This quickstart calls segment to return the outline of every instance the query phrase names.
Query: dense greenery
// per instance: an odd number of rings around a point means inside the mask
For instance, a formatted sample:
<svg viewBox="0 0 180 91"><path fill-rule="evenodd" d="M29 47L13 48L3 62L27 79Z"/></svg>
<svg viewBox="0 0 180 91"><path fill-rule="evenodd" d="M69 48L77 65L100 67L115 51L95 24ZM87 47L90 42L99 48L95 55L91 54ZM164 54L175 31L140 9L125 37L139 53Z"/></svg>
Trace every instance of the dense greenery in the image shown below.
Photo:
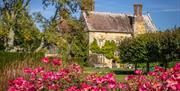
<svg viewBox="0 0 180 91"><path fill-rule="evenodd" d="M82 24L82 20L77 18L72 15L80 11L77 9L81 9L85 10L84 6L88 4L90 2L82 2L82 0L42 0L42 3L45 11L49 7L53 6L55 10L54 14L49 18L46 18L42 16L41 12L33 12L33 14L30 14L29 10L30 2L33 0L2 0L2 3L0 7L0 50L8 52L40 52L38 51L44 52L48 52L50 47L53 46L57 47L57 49L59 49L61 54L66 60L70 60L75 59L85 61L87 58L87 54L88 50L87 46L88 42L87 40L86 33L82 30L84 29L84 25ZM36 24L40 25L42 33L35 25Z"/></svg>
<svg viewBox="0 0 180 91"><path fill-rule="evenodd" d="M117 46L115 42L113 41L108 41L108 39L102 47L101 50L104 55L109 59L114 59L116 50L117 50Z"/></svg>
<svg viewBox="0 0 180 91"><path fill-rule="evenodd" d="M4 52L0 52L0 70L2 70L2 68L9 64L10 64L16 61L23 61L29 58L33 60L34 60L35 64L36 62L36 60L40 60L44 55L44 53L16 53Z"/></svg>
<svg viewBox="0 0 180 91"><path fill-rule="evenodd" d="M112 40L113 41L107 40L106 40L104 44L101 48L99 47L96 39L93 39L95 40L91 43L90 48L90 49L92 53L103 54L106 58L111 59L118 61L117 55L115 55L115 51L116 52L118 48L116 43Z"/></svg>
<svg viewBox="0 0 180 91"><path fill-rule="evenodd" d="M162 63L167 69L168 62L173 61L179 60L176 58L179 58L180 42L180 28L175 28L177 29L174 29L164 32L149 33L137 36L137 37L126 39L121 43L119 48L120 50L120 57L122 60L122 62L126 62L133 63L136 65L138 64L136 63L147 63L147 71L149 71L149 63L153 62L157 62Z"/></svg>
<svg viewBox="0 0 180 91"><path fill-rule="evenodd" d="M96 39L93 39L95 40L91 43L90 47L90 51L91 49L92 53L96 53L100 54L101 52L100 47L99 47Z"/></svg>
<svg viewBox="0 0 180 91"><path fill-rule="evenodd" d="M0 40L1 38L0 42L3 43L3 49L1 46L1 50L12 51L19 51L17 50L26 51L31 51L35 50L38 45L39 47L40 39L39 41L40 33L40 32L35 25L35 24L31 16L28 11L28 7L29 7L30 0L3 0L0 7Z"/></svg>

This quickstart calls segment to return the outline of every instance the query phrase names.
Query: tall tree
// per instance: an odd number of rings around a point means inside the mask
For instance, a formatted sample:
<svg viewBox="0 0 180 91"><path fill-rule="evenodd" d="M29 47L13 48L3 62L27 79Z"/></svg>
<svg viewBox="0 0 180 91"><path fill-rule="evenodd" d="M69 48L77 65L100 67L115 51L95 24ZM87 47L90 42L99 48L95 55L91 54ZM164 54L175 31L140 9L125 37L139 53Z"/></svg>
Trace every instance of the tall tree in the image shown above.
<svg viewBox="0 0 180 91"><path fill-rule="evenodd" d="M27 50L31 50L31 46L28 45L30 45L33 43L33 40L37 40L37 35L35 39L35 33L39 33L38 29L35 26L34 22L29 14L28 9L28 5L29 7L30 0L2 0L2 5L0 6L1 14L2 27L3 32L5 32L5 36L3 37L4 43L5 46L7 51L12 51L14 48L14 46L19 46L24 47L24 52L27 48ZM33 32L34 34L31 33ZM26 46L30 46L28 47ZM14 51L16 51L15 49ZM22 40L23 39L25 40Z"/></svg>
<svg viewBox="0 0 180 91"><path fill-rule="evenodd" d="M82 0L81 3L81 10L85 12L90 11L94 11L94 8L95 4L94 0Z"/></svg>
<svg viewBox="0 0 180 91"><path fill-rule="evenodd" d="M72 16L72 14L76 13L80 7L81 0L42 0L43 2L44 7L47 8L51 5L55 7L55 12L53 16L48 20L49 19L44 19L44 21L48 21L44 24L44 33L45 37L49 36L49 38L45 38L46 42L51 45L52 44L54 44L63 50L64 50L64 53L67 59L68 60L69 60L73 57L77 57L87 56L87 54L83 54L86 52L87 45L86 37L83 36L87 35L83 32L84 27L82 24L82 22ZM56 37L56 40L54 40L54 37ZM80 52L75 52L75 51L79 51ZM53 39L50 39L51 38ZM58 38L60 39L57 39ZM60 44L57 44L58 43Z"/></svg>
<svg viewBox="0 0 180 91"><path fill-rule="evenodd" d="M179 37L180 35L179 28L175 28L175 29L168 30L165 32L161 34L160 44L161 44L160 54L161 60L165 67L166 69L168 66L168 62L175 61L176 57L177 59L179 55L178 51L179 53L180 45L180 37Z"/></svg>

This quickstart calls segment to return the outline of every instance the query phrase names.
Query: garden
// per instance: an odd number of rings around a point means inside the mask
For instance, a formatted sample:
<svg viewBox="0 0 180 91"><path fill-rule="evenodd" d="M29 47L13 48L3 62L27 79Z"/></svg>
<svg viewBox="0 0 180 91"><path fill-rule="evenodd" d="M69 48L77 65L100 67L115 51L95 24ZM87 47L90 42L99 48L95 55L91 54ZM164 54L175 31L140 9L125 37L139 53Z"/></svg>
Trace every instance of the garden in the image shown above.
<svg viewBox="0 0 180 91"><path fill-rule="evenodd" d="M83 69L78 65L74 63L75 64L67 65L63 65L63 61L61 59L44 57L40 60L44 63L42 64L44 65L33 68L30 68L26 67L21 70L24 76L20 76L12 80L8 80L8 91L35 91L40 90L45 91L49 90L62 91L60 90L67 91L128 91L137 91L135 90L142 91L155 91L176 91L180 90L180 63L177 63L174 67L166 69L166 71L164 68L156 66L154 67L154 71L149 72L145 75L142 70L135 70L133 75L129 75L125 77L123 82L119 82L115 77L115 73L109 73L102 75L101 75L97 73L90 73L92 74L83 73ZM47 66L47 65L52 65L48 67Z"/></svg>
<svg viewBox="0 0 180 91"><path fill-rule="evenodd" d="M91 11L93 4L90 0L84 1L86 0L40 0L44 11L45 11L53 7L55 11L50 18L44 17L42 12L30 12L29 8L31 3L34 0L0 0L0 91L180 91L180 27L175 27L170 29L143 34L136 36L125 38L117 44L114 40L106 40L103 46L99 47L96 39L89 45L88 33L84 31L85 27L82 17L77 18L73 15L78 13L81 17L82 12ZM104 68L98 67L96 68L90 65L89 58L89 50L94 54L104 55L106 58L114 61L122 67L119 68ZM46 56L48 55L54 55L52 56Z"/></svg>

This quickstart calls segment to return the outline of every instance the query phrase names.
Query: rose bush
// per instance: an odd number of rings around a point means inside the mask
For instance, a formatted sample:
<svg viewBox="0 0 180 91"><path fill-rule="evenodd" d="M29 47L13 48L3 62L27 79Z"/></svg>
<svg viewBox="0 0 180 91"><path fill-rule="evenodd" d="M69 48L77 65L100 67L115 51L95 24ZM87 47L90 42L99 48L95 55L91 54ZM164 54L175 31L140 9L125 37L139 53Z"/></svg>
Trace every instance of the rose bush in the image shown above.
<svg viewBox="0 0 180 91"><path fill-rule="evenodd" d="M130 75L125 78L126 82L118 82L115 78L113 73L109 73L105 75L101 76L100 76L96 74L91 74L87 76L84 76L82 70L79 65L75 64L71 64L70 66L66 67L61 67L60 69L56 70L46 70L42 67L38 67L34 69L30 68L24 68L24 73L30 76L28 78L20 77L17 78L13 80L9 80L8 85L9 83L8 91L45 91L49 90L62 91L62 90L67 91L120 91L172 91L180 91L180 63L177 63L174 68L167 69L167 71L160 67L156 66L154 71L150 72L146 75L145 76L141 70L136 70L135 73L137 75ZM46 64L52 64L52 68L53 67L61 66L62 62L63 61L55 58L54 57L51 61L48 57L46 57L41 60Z"/></svg>

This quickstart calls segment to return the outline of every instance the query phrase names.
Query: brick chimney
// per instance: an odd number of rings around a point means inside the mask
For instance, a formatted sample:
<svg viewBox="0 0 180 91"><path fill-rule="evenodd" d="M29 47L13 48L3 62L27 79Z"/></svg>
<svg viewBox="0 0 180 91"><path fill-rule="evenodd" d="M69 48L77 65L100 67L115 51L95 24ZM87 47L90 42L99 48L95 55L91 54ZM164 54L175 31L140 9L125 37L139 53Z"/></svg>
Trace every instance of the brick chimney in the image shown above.
<svg viewBox="0 0 180 91"><path fill-rule="evenodd" d="M141 4L134 4L134 16L135 16L137 21L142 21L143 19L142 15L142 11L143 5Z"/></svg>
<svg viewBox="0 0 180 91"><path fill-rule="evenodd" d="M146 32L145 29L143 17L142 12L143 5L141 4L134 4L134 34L135 36L139 34L144 34Z"/></svg>

